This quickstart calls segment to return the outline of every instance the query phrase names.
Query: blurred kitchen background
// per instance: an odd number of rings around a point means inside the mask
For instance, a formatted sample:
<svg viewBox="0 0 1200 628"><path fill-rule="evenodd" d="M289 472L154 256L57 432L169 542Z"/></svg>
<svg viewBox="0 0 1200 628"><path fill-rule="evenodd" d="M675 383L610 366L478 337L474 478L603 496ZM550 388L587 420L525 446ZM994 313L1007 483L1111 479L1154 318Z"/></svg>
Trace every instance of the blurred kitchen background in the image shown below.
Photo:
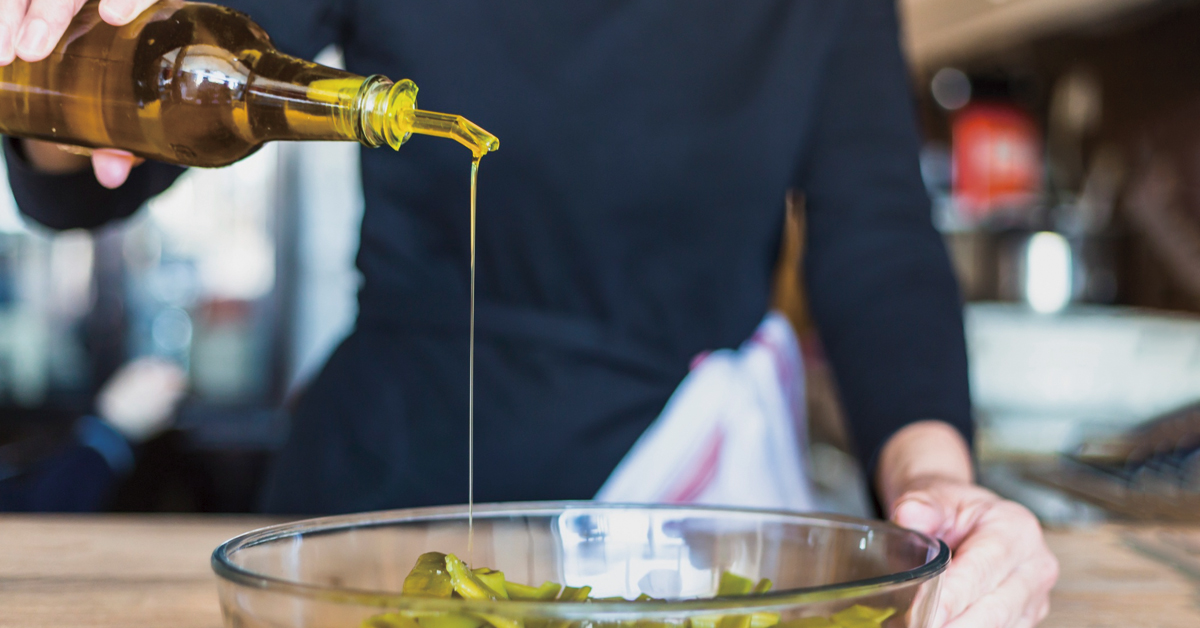
<svg viewBox="0 0 1200 628"><path fill-rule="evenodd" d="M1200 52L1200 2L1193 0L901 0L907 46L925 141L921 164L938 228L944 233L965 293L981 479L999 492L1024 502L1050 523L1122 518L1200 519ZM190 172L130 221L95 232L51 233L21 219L6 188L0 192L0 510L251 511L269 456L287 432L287 401L318 368L353 323L358 277L353 267L361 210L356 146L277 144L230 168ZM802 251L803 202L795 199L776 302L792 316L803 337L809 367L814 471L826 509L864 515L871 508L844 435L833 378L823 364L791 263ZM319 62L338 64L337 51L326 51Z"/></svg>

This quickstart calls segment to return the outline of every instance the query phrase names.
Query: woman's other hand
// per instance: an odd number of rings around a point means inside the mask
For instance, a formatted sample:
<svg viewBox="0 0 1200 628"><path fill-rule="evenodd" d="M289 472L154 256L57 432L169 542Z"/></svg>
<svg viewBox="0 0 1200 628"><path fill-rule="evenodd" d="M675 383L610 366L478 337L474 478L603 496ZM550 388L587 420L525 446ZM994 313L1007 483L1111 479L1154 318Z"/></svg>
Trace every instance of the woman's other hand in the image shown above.
<svg viewBox="0 0 1200 628"><path fill-rule="evenodd" d="M955 554L944 576L932 628L1030 628L1038 624L1049 612L1049 594L1058 577L1058 562L1046 545L1037 518L1025 508L972 483L970 456L965 443L952 426L931 421L912 424L894 436L880 453L879 485L891 518L897 524L944 540Z"/></svg>

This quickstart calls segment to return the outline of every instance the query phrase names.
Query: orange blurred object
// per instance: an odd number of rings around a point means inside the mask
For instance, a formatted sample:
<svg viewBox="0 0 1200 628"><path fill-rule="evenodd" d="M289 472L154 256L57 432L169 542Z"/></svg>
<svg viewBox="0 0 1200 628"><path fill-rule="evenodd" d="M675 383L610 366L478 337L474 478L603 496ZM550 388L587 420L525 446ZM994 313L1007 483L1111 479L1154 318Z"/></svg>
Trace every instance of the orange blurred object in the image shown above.
<svg viewBox="0 0 1200 628"><path fill-rule="evenodd" d="M1035 202L1041 187L1042 164L1039 132L1031 116L1016 106L998 103L975 103L967 106L956 115L952 125L954 179L953 188L955 200L965 217L977 220L983 219L1001 210L1018 210L1027 208Z"/></svg>

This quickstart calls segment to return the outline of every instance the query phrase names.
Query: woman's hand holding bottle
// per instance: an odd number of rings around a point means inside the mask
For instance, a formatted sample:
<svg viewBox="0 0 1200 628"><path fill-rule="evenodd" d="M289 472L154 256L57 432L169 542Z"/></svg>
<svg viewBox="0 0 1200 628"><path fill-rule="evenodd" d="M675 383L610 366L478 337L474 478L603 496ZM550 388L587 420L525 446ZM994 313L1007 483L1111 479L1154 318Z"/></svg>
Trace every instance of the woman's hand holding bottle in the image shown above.
<svg viewBox="0 0 1200 628"><path fill-rule="evenodd" d="M17 58L29 62L41 61L50 54L74 17L85 3L84 0L0 0L0 66L10 64ZM21 140L26 156L34 166L44 171L57 173L74 171L86 166L87 158L63 151L55 144L31 140ZM140 161L128 152L109 149L94 150L90 159L98 181L106 187L115 188L124 183L132 167ZM108 23L119 26L129 22L157 0L100 0L99 15Z"/></svg>

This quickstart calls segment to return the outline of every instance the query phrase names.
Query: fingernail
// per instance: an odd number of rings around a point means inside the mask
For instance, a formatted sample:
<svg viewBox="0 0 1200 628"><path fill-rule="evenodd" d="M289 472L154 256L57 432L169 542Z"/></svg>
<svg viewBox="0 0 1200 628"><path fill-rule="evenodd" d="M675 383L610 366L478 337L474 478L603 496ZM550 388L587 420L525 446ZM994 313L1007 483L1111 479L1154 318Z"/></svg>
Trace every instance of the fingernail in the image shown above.
<svg viewBox="0 0 1200 628"><path fill-rule="evenodd" d="M39 56L43 54L48 41L48 24L43 20L39 18L35 18L27 23L21 30L17 47L20 52L24 55L31 56Z"/></svg>
<svg viewBox="0 0 1200 628"><path fill-rule="evenodd" d="M134 3L126 0L108 0L102 3L102 9L107 17L106 21L115 22L122 24L128 23L133 17Z"/></svg>
<svg viewBox="0 0 1200 628"><path fill-rule="evenodd" d="M910 499L900 503L895 509L893 515L893 520L900 526L927 534L934 535L942 525L942 518L941 513L928 504L914 499Z"/></svg>

